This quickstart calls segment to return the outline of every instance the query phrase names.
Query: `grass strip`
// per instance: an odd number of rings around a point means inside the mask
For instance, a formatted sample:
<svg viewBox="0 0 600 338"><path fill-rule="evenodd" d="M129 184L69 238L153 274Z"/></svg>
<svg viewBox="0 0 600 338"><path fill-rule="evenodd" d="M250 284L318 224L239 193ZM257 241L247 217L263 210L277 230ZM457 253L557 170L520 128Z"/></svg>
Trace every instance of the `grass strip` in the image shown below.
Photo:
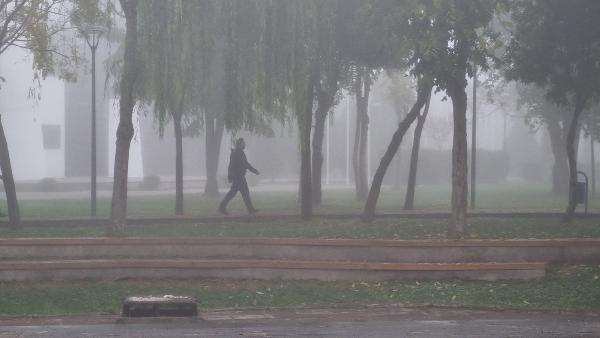
<svg viewBox="0 0 600 338"><path fill-rule="evenodd" d="M119 314L122 300L128 295L177 294L196 296L202 308L261 307L308 305L403 304L419 305L423 304L467 306L499 306L521 308L600 311L600 266L559 266L551 268L546 277L531 281L474 282L453 280L449 281L417 281L353 282L227 280L212 279L188 281L161 280L157 281L69 282L0 283L0 315Z"/></svg>
<svg viewBox="0 0 600 338"><path fill-rule="evenodd" d="M477 205L480 210L511 211L543 210L548 211L563 211L566 206L566 196L549 192L549 185L530 185L519 183L503 183L501 184L479 184L477 188ZM22 217L30 218L89 217L89 196L76 197L68 196L60 199L60 194L50 194L51 199L21 199L20 206ZM293 185L288 191L253 191L252 196L256 206L265 214L299 214L298 193ZM139 216L152 217L173 215L174 201L174 193L155 195L148 194L144 195L131 194L128 199L128 214L133 217ZM314 208L316 213L331 214L348 213L357 214L363 211L364 202L357 201L352 187L334 189L325 187L323 193L323 204ZM429 186L421 185L417 187L415 205L415 210L450 210L450 199L451 191L449 186ZM185 214L193 216L218 216L219 198L208 198L199 193L187 193L185 197ZM392 213L401 211L405 194L404 189L388 189L383 189L376 209L380 212ZM110 213L110 199L101 195L98 199L98 216L107 218ZM246 210L239 196L233 200L228 209L235 214L244 214ZM600 195L590 198L589 205L590 210L600 210ZM6 210L6 202L0 198L0 210Z"/></svg>
<svg viewBox="0 0 600 338"><path fill-rule="evenodd" d="M442 219L381 219L367 224L359 219L339 220L316 219L312 221L289 220L265 222L234 222L210 224L197 224L191 223L169 224L130 225L127 230L128 236L163 236L167 237L212 236L245 237L341 238L370 239L445 239L448 220ZM548 238L600 238L600 219L577 219L567 226L555 218L469 218L466 238L477 239ZM5 228L0 229L0 237L101 237L105 235L105 228L101 226L34 226L15 231Z"/></svg>

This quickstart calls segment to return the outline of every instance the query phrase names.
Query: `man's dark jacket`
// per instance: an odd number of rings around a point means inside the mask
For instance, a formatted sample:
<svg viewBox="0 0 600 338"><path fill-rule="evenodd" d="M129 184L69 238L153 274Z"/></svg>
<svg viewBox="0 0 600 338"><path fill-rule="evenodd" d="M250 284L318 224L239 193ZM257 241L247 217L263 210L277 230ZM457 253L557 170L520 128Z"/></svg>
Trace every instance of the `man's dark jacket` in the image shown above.
<svg viewBox="0 0 600 338"><path fill-rule="evenodd" d="M232 149L230 159L228 170L228 177L229 183L238 178L244 177L247 169L254 173L258 175L258 171L248 162L245 154L242 149Z"/></svg>

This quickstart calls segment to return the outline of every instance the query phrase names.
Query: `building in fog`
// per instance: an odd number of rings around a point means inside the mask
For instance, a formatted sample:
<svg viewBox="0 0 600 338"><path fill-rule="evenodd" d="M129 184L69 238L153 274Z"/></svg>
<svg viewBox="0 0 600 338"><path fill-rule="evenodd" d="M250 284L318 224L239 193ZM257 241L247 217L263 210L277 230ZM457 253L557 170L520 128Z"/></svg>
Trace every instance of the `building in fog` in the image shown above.
<svg viewBox="0 0 600 338"><path fill-rule="evenodd" d="M91 119L91 75L87 66L79 72L77 82L65 82L55 77L50 77L40 81L35 80L30 58L22 49L10 48L0 57L0 76L6 80L1 84L0 95L0 112L9 147L14 176L17 181L36 180L48 177L54 178L75 177L87 178L90 174L90 155L91 141L90 137ZM117 107L109 89L105 88L105 71L102 60L107 56L106 49L99 48L97 66L97 169L98 177L107 177L113 174L110 168L114 154L114 137L110 137L116 128ZM133 140L132 155L131 176L142 176L139 146Z"/></svg>

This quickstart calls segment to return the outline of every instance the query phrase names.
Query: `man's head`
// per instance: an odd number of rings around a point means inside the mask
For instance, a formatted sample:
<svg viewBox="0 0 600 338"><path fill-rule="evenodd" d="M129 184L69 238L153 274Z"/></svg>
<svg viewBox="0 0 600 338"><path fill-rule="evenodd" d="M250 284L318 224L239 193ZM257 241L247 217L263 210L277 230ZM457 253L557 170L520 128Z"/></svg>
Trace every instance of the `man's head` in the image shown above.
<svg viewBox="0 0 600 338"><path fill-rule="evenodd" d="M244 150L245 148L245 140L242 138L240 138L235 141L235 148L238 149Z"/></svg>

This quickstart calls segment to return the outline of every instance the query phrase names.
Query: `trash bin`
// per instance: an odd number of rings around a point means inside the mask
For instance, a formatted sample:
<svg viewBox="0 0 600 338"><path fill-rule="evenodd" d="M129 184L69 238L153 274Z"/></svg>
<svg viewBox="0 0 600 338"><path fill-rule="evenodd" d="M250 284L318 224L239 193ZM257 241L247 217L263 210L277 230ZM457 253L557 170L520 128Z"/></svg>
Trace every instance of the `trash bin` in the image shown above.
<svg viewBox="0 0 600 338"><path fill-rule="evenodd" d="M578 204L583 204L586 202L587 190L587 183L585 182L577 182L576 189L576 200Z"/></svg>

